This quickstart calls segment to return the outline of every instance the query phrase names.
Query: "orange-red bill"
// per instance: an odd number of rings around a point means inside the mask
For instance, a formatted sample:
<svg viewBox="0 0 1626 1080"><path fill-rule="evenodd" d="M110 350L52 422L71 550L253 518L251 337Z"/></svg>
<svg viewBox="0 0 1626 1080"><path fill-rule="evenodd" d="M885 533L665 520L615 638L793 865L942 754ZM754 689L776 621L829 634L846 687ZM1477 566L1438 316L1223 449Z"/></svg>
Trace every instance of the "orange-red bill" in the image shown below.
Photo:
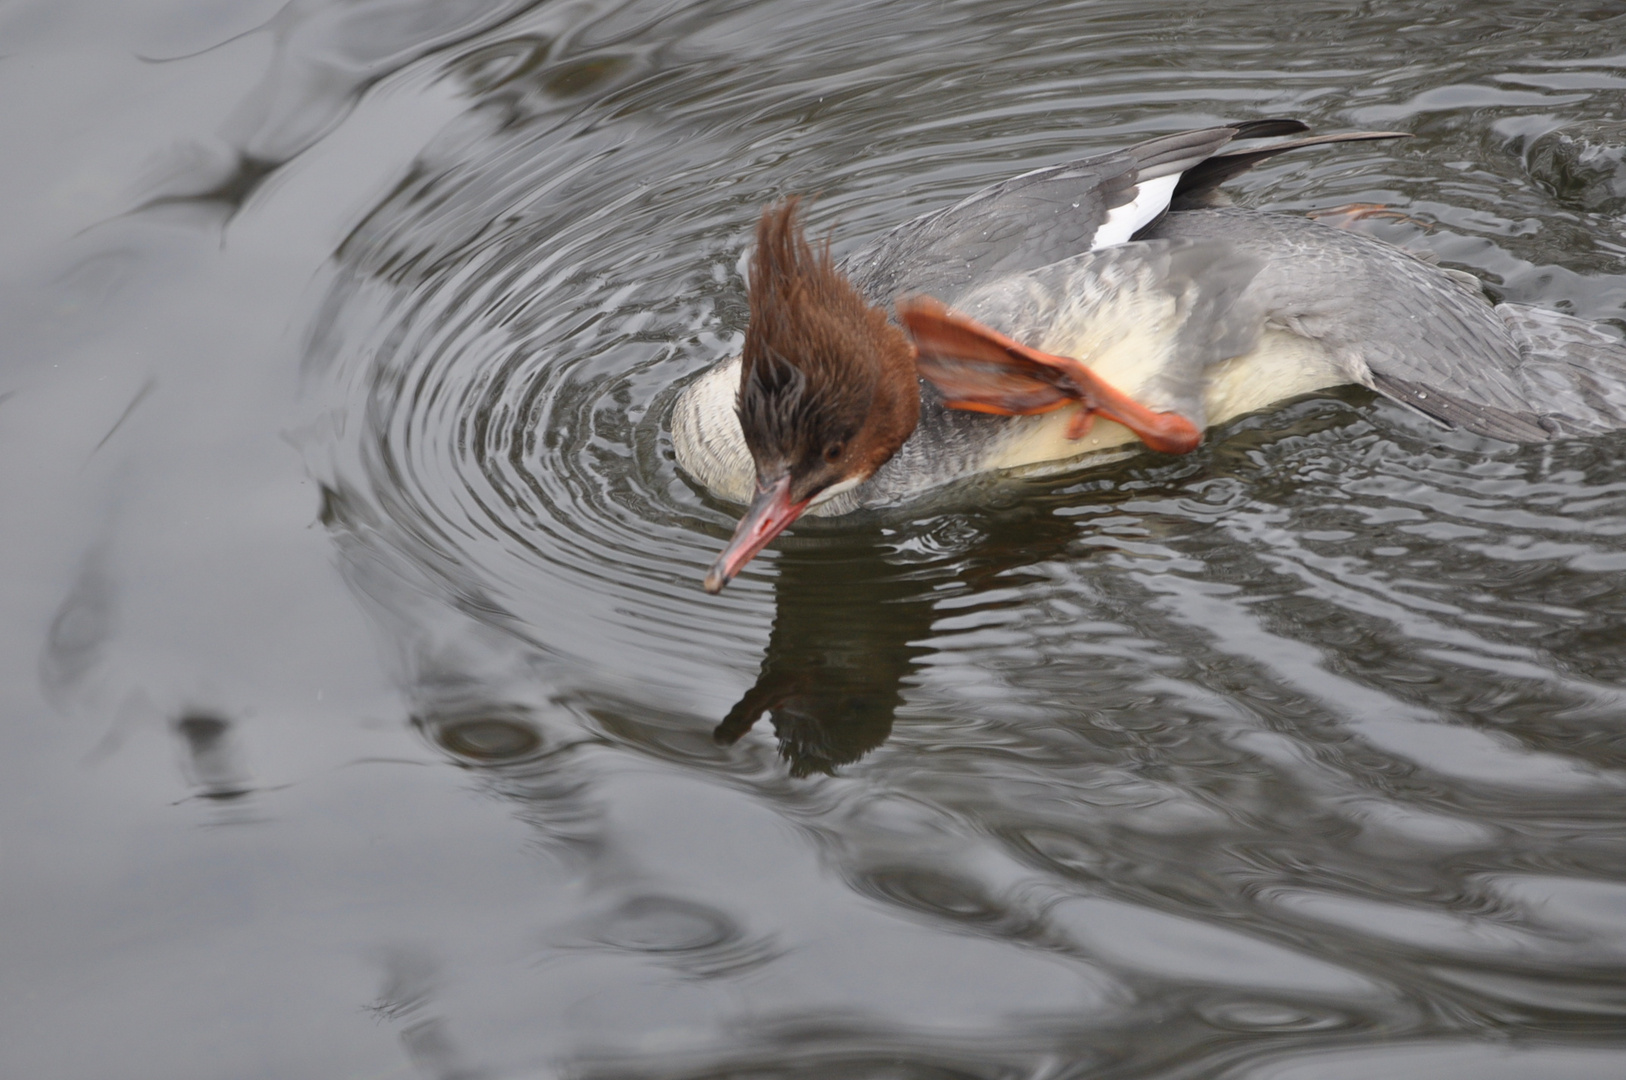
<svg viewBox="0 0 1626 1080"><path fill-rule="evenodd" d="M947 307L931 297L918 296L901 299L896 307L917 348L917 370L940 390L948 407L1006 415L1029 415L1048 412L1076 400L1084 410L1069 426L1069 438L1081 438L1091 427L1090 417L1097 413L1130 428L1149 448L1166 453L1188 453L1200 443L1201 431L1179 414L1153 411L1096 376L1088 366L1076 359L1049 354L1026 346Z"/></svg>
<svg viewBox="0 0 1626 1080"><path fill-rule="evenodd" d="M767 487L758 489L755 497L737 526L729 543L708 572L703 584L707 593L716 594L753 558L773 539L793 522L809 505L810 499L794 503L790 501L790 478L786 476Z"/></svg>

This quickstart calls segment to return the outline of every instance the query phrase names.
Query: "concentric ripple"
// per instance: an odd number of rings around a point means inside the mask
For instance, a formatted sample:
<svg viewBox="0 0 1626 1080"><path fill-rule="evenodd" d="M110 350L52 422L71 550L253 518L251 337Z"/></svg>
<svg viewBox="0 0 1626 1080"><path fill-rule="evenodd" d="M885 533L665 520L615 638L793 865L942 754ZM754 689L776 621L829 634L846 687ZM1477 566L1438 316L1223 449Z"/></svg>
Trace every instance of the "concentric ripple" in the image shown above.
<svg viewBox="0 0 1626 1080"><path fill-rule="evenodd" d="M905 1035L933 1003L872 1026L830 1023L817 1001L787 1027L680 1064L611 1060L606 1075L793 1075L819 1061L869 1075L1013 1075L1041 1043L1074 1062L1116 1060L1126 1075L1252 1075L1234 1033L1268 1034L1286 1076L1324 1030L1447 1041L1484 1030L1603 1035L1618 1021L1620 944L1594 918L1626 877L1617 834L1626 803L1626 653L1626 480L1621 436L1519 448L1450 433L1357 391L1241 419L1183 460L1145 459L1047 484L989 484L951 498L798 529L719 598L698 589L734 518L674 469L664 417L682 382L738 347L745 314L742 263L759 207L786 192L818 193L811 217L843 249L1004 175L1143 137L1230 119L1294 114L1321 128L1405 127L1417 140L1282 157L1232 185L1244 203L1299 212L1384 203L1364 227L1480 275L1494 295L1620 323L1626 313L1623 228L1607 207L1574 205L1525 158L1532 142L1618 93L1625 61L1607 50L1540 46L1545 7L1421 4L1398 20L1327 2L1279 23L1240 3L1207 5L1202 20L1137 4L610 4L545 7L436 58L465 109L339 250L309 352L307 453L350 576L406 654L422 730L464 767L559 768L578 741L760 799L832 866L854 941L878 905L929 943L975 941L1009 986L1065 965L1086 1026L1034 1005L972 1051ZM584 957L718 951L682 978L795 979L797 923L749 934L724 888L666 865L572 949ZM598 818L557 826L596 853ZM1144 1035L1184 1039L1161 1059Z"/></svg>
<svg viewBox="0 0 1626 1080"><path fill-rule="evenodd" d="M949 5L931 28L934 49L903 55L866 34L863 4L800 19L788 10L608 5L573 16L545 12L462 49L443 68L469 107L346 242L312 351L322 380L311 397L332 409L333 444L316 450L343 513L366 521L379 545L434 578L465 610L488 615L553 653L668 685L692 684L696 664L725 656L744 666L764 629L761 587L750 580L716 600L693 590L729 525L728 509L702 501L673 470L662 432L663 410L676 383L732 349L743 321L740 264L757 206L787 190L821 192L814 218L846 244L991 179L1056 158L1225 117L1289 111L1328 127L1390 116L1400 105L1326 108L1325 73L1204 69L1200 50L1156 91L1123 55L1161 50L1137 34L1126 4L1053 19L1090 53L1073 57L1067 40L1047 40L1042 16L1009 26L972 5ZM1529 188L1514 178L1440 169L1455 140L1447 135L1421 156L1403 149L1363 149L1285 161L1251 179L1254 202L1405 201L1406 178L1449 171L1452 225L1467 226L1480 205ZM1119 56L1120 80L1079 80L1091 54ZM762 53L766 24L798 35L793 54ZM1170 106L1219 84L1223 113ZM1503 270L1514 257L1491 247L1477 261ZM1546 299L1503 272L1518 299ZM967 63L945 69L935 57L966 50ZM1513 144L1497 149L1507 172L1518 169ZM1458 235L1423 239L1459 249Z"/></svg>

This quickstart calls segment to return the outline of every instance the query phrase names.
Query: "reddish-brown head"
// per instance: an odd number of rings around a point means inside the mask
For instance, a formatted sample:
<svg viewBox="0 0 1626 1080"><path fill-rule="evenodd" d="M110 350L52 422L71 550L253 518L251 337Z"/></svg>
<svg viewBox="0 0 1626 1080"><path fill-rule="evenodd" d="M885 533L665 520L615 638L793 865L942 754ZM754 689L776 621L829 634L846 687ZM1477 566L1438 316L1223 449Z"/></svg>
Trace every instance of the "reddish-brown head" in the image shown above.
<svg viewBox="0 0 1626 1080"><path fill-rule="evenodd" d="M749 286L750 318L743 350L737 412L756 470L756 495L729 544L704 581L708 592L717 592L761 549L818 498L867 479L902 446L917 425L920 405L913 346L883 310L869 303L833 265L827 243L814 247L806 241L798 216L799 200L792 198L765 210L758 225Z"/></svg>

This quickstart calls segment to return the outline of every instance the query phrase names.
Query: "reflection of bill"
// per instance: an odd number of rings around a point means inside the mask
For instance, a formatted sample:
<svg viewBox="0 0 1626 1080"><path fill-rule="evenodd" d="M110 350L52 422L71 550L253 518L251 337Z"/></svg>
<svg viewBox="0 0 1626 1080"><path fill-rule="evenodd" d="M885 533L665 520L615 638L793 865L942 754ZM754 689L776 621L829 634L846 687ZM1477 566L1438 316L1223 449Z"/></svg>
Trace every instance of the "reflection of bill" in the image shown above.
<svg viewBox="0 0 1626 1080"><path fill-rule="evenodd" d="M864 756L888 738L905 683L932 648L928 645L939 599L1012 587L1024 576L1012 572L1058 557L1067 558L1080 530L1076 516L1055 513L1056 508L1075 504L1078 496L1033 487L1010 499L1006 510L987 507L952 516L950 545L926 535L938 530L929 520L917 525L925 531L904 546L938 550L938 558L899 557L877 527L797 536L783 544L775 566L776 615L757 681L713 732L724 746L736 742L767 712L793 777L829 772ZM1097 489L1087 498L1097 505L1122 497ZM981 489L960 493L974 504L983 500ZM992 604L1023 603L1015 597Z"/></svg>
<svg viewBox="0 0 1626 1080"><path fill-rule="evenodd" d="M932 618L931 585L887 558L878 534L864 530L839 536L802 538L788 546L776 563L776 616L758 679L715 730L716 741L728 745L740 739L764 713L769 713L781 751L795 777L831 772L838 766L855 761L888 738L905 680L927 648L919 644L927 635Z"/></svg>

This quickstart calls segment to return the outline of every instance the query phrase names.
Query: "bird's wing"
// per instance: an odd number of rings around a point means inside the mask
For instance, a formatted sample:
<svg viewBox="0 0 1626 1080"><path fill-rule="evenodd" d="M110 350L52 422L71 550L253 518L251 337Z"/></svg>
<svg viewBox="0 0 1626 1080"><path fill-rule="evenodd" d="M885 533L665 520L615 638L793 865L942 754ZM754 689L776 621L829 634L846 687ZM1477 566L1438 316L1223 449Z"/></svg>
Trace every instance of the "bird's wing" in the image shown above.
<svg viewBox="0 0 1626 1080"><path fill-rule="evenodd" d="M1410 138L1409 132L1365 131L1306 137L1253 150L1237 150L1216 154L1184 171L1175 186L1170 204L1170 209L1188 209L1205 205L1215 189L1221 184L1247 171L1261 162L1284 152L1301 148L1335 143Z"/></svg>
<svg viewBox="0 0 1626 1080"><path fill-rule="evenodd" d="M1528 352L1482 294L1452 275L1376 238L1296 217L1230 208L1171 213L1148 232L1157 237L1218 242L1258 259L1263 267L1250 285L1248 299L1263 312L1268 324L1319 344L1351 383L1360 383L1447 424L1511 442L1550 439L1554 429L1542 420L1551 403L1533 393L1521 374Z"/></svg>
<svg viewBox="0 0 1626 1080"><path fill-rule="evenodd" d="M960 349L953 335L923 342L905 300L899 307L921 353L921 371L948 400L1004 404L1006 413L1040 412L1057 404L1055 381L1023 360L1063 367L1078 387L1084 385L1073 369L1081 361L1095 376L1153 411L1175 411L1201 427L1205 422L1203 398L1209 367L1253 349L1265 316L1246 296L1262 263L1219 242L1157 241L1129 243L1084 254L1032 271L983 282L960 298L958 315L1016 340L1017 348ZM1009 358L1024 346L1039 352Z"/></svg>
<svg viewBox="0 0 1626 1080"><path fill-rule="evenodd" d="M843 260L842 268L871 299L884 304L905 293L925 293L951 302L971 284L993 277L1032 270L1090 250L1124 242L1165 212L1182 175L1234 140L1304 131L1297 121L1271 120L1189 131L1155 138L1128 148L1028 172L975 192L957 204L906 222Z"/></svg>

